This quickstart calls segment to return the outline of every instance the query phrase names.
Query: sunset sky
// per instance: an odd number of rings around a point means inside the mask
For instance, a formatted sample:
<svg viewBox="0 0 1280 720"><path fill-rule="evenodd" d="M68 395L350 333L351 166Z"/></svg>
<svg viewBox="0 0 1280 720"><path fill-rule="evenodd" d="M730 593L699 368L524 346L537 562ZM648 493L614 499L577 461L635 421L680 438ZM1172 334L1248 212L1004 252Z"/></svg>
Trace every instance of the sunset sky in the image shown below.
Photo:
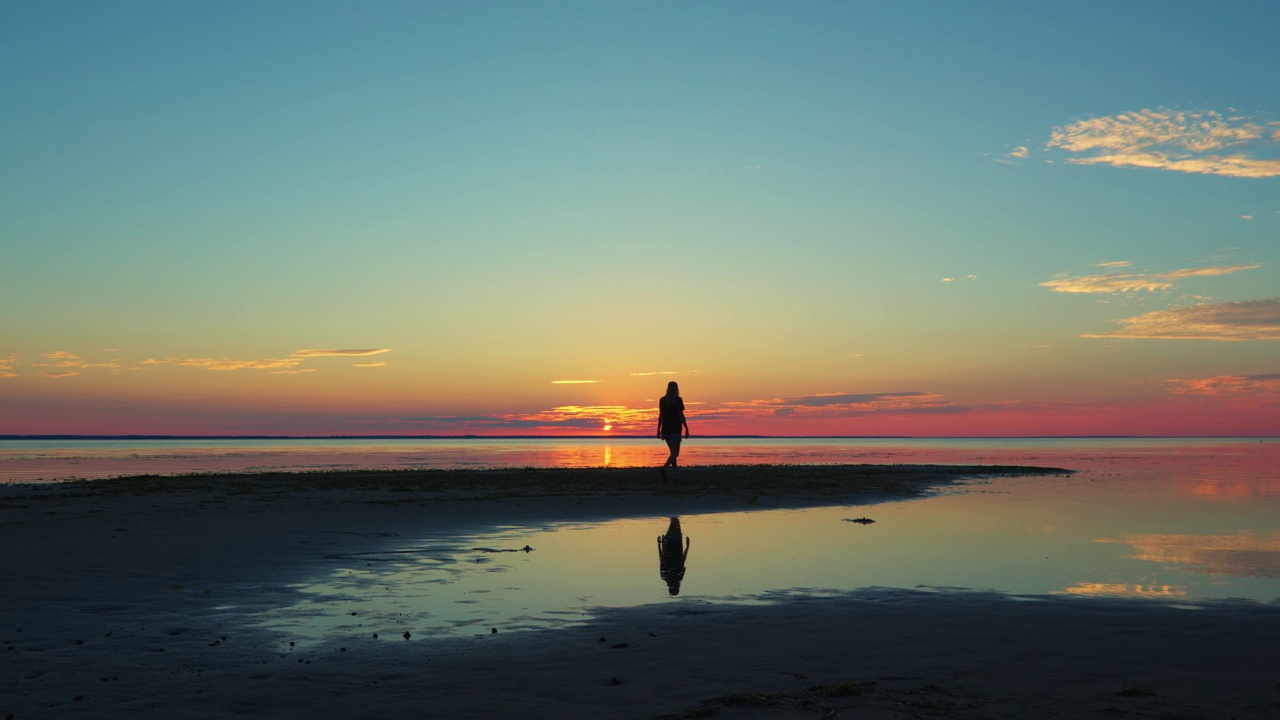
<svg viewBox="0 0 1280 720"><path fill-rule="evenodd" d="M666 382L679 381L694 435L1280 435L1280 3L1158 2L733 2L7 2L0 6L0 434L652 434Z"/></svg>

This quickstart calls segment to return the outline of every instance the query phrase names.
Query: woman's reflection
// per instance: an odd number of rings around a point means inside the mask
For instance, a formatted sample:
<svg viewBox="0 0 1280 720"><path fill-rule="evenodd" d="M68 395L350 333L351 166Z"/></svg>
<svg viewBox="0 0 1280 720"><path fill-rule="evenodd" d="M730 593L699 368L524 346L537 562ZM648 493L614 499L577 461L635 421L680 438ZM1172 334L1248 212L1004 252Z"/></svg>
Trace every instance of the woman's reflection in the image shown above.
<svg viewBox="0 0 1280 720"><path fill-rule="evenodd" d="M679 594L680 586L686 572L686 562L689 550L690 540L683 537L679 517L672 517L668 528L665 534L657 538L660 564L660 576L667 585L670 595L674 596Z"/></svg>

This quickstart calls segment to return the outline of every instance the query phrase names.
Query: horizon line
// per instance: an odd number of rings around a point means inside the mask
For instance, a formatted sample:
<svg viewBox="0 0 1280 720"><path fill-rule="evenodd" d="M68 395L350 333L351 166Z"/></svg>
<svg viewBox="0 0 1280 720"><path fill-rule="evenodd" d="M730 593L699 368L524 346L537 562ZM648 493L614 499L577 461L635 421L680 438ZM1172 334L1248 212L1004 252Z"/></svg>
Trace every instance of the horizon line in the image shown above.
<svg viewBox="0 0 1280 720"><path fill-rule="evenodd" d="M584 439L597 440L620 439L656 439L651 435L615 434L537 435L533 434L503 435L462 434L456 435L413 435L391 434L357 435L208 435L136 434L0 434L0 440L350 440L403 439L442 440L541 439ZM1279 439L1276 435L1136 435L1130 434L1064 435L782 435L743 434L710 434L689 436L698 439L886 439L934 440L955 439L959 440L1036 439Z"/></svg>

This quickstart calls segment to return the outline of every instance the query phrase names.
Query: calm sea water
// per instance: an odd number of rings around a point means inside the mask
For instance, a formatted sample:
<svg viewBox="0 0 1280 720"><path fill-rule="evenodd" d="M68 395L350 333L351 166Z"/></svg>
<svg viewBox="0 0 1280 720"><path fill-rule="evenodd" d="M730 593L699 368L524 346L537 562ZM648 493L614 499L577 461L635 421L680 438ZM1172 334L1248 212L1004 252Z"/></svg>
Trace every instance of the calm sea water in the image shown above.
<svg viewBox="0 0 1280 720"><path fill-rule="evenodd" d="M660 465L666 457L666 446L655 438L578 438L570 439L341 439L155 440L0 440L0 482L89 479L145 474L224 473L373 469L637 466ZM1236 439L840 439L781 438L724 439L695 437L685 442L681 464L834 463L1018 463L1065 466L1078 458L1105 464L1111 460L1184 458L1188 463L1229 462L1244 448L1274 447L1274 440Z"/></svg>
<svg viewBox="0 0 1280 720"><path fill-rule="evenodd" d="M1190 610L1221 599L1280 603L1280 439L998 439L916 440L888 439L691 439L684 449L691 481L699 463L957 463L1050 465L1077 471L1071 475L977 480L925 498L863 506L681 515L677 499L661 514L615 520L480 528L466 536L423 529L388 539L380 550L330 558L326 571L290 586L292 601L242 618L304 644L383 636L486 633L491 629L551 628L589 620L592 608L666 603L759 602L782 596L837 594L868 588L993 591L1018 596L1118 597L1167 602ZM136 474L354 468L658 465L666 455L660 442L635 439L566 440L409 440L0 442L0 477L8 481Z"/></svg>

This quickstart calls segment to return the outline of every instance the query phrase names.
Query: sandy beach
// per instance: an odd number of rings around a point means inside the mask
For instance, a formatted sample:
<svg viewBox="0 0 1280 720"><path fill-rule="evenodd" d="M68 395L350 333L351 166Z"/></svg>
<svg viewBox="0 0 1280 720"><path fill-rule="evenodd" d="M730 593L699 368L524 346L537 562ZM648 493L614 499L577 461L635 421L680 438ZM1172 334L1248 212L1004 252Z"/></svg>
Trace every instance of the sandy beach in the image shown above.
<svg viewBox="0 0 1280 720"><path fill-rule="evenodd" d="M990 593L871 589L836 597L779 596L765 604L733 605L693 602L600 610L582 624L554 630L485 633L462 637L347 637L305 648L244 619L292 600L292 584L332 566L334 556L374 550L423 528L459 536L506 524L651 516L660 514L865 503L917 495L984 474L1063 474L1052 467L854 466L716 466L688 470L683 486L665 485L648 469L444 471L122 479L84 483L0 486L0 715L9 718L218 717L775 718L819 717L1058 718L1133 717L1271 718L1280 716L1280 671L1274 660L1280 614L1278 606L1224 602L1192 610L1155 602L1057 597L1017 599Z"/></svg>

